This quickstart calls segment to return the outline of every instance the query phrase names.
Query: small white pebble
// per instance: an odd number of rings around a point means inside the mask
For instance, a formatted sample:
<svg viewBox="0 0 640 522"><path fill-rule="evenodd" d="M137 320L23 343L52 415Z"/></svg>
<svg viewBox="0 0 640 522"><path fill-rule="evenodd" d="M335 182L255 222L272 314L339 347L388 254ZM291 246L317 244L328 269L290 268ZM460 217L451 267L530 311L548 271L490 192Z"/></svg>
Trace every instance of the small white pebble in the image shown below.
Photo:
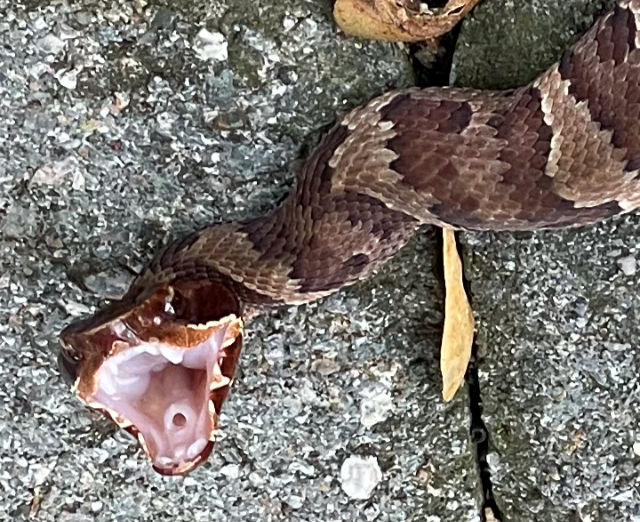
<svg viewBox="0 0 640 522"><path fill-rule="evenodd" d="M486 458L488 466L489 465L493 472L495 472L495 470L500 464L500 458L498 454L494 452L490 452Z"/></svg>
<svg viewBox="0 0 640 522"><path fill-rule="evenodd" d="M46 480L49 475L50 475L51 471L48 467L40 465L36 465L32 467L33 473L33 479L35 486L41 486Z"/></svg>
<svg viewBox="0 0 640 522"><path fill-rule="evenodd" d="M640 457L640 441L638 441L634 443L632 448L635 455Z"/></svg>
<svg viewBox="0 0 640 522"><path fill-rule="evenodd" d="M92 311L92 309L81 303L70 301L68 301L63 303L66 311L72 316L77 317L90 314Z"/></svg>
<svg viewBox="0 0 640 522"><path fill-rule="evenodd" d="M39 16L39 17L32 21L32 28L36 31L41 31L47 28L48 26L46 21L43 16Z"/></svg>
<svg viewBox="0 0 640 522"><path fill-rule="evenodd" d="M351 498L364 500L369 498L376 487L382 479L382 473L377 460L375 456L364 457L356 456L351 456L343 462L340 472L340 480L343 491Z"/></svg>
<svg viewBox="0 0 640 522"><path fill-rule="evenodd" d="M264 485L266 481L265 478L258 473L256 472L251 472L248 477L250 484L255 487L260 487Z"/></svg>
<svg viewBox="0 0 640 522"><path fill-rule="evenodd" d="M361 403L360 412L360 421L363 426L369 428L378 423L385 421L393 408L393 401L389 394L385 393L382 393L374 396L365 398Z"/></svg>
<svg viewBox="0 0 640 522"><path fill-rule="evenodd" d="M626 276L631 276L636 274L637 264L636 259L632 256L627 256L618 259L617 263L619 267Z"/></svg>
<svg viewBox="0 0 640 522"><path fill-rule="evenodd" d="M291 30L295 25L296 23L296 19L289 16L285 16L282 23L284 31L287 32Z"/></svg>
<svg viewBox="0 0 640 522"><path fill-rule="evenodd" d="M237 464L228 464L220 468L220 473L231 479L237 479L240 475L240 466Z"/></svg>
<svg viewBox="0 0 640 522"><path fill-rule="evenodd" d="M42 185L59 186L63 184L68 177L72 176L74 172L78 169L78 162L72 155L64 159L47 164L46 164L37 169L30 180L30 184L35 185Z"/></svg>
<svg viewBox="0 0 640 522"><path fill-rule="evenodd" d="M304 502L304 498L300 496L296 495L289 495L289 496L285 498L285 503L289 505L292 509L299 509L303 506Z"/></svg>
<svg viewBox="0 0 640 522"><path fill-rule="evenodd" d="M56 74L56 77L59 83L64 87L70 90L74 90L77 86L77 77L80 70L73 69L75 70L66 71Z"/></svg>
<svg viewBox="0 0 640 522"><path fill-rule="evenodd" d="M50 33L37 41L36 46L41 50L47 54L56 55L62 51L65 46L65 42L56 36Z"/></svg>
<svg viewBox="0 0 640 522"><path fill-rule="evenodd" d="M196 35L194 43L194 50L199 58L202 60L223 61L228 59L228 50L226 38L221 33L215 32L210 32L205 29L201 29Z"/></svg>
<svg viewBox="0 0 640 522"><path fill-rule="evenodd" d="M92 512L96 513L102 510L103 508L103 502L99 501L95 501L93 502L92 502L90 507Z"/></svg>
<svg viewBox="0 0 640 522"><path fill-rule="evenodd" d="M340 370L340 365L333 359L324 358L313 361L311 365L311 369L319 374L323 376L327 376L335 373Z"/></svg>

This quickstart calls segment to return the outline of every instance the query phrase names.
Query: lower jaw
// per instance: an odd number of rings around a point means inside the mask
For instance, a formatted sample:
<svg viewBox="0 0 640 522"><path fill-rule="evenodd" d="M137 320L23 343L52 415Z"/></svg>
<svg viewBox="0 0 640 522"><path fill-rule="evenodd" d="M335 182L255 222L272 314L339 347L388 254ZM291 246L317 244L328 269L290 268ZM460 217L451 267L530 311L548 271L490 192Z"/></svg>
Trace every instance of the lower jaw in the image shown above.
<svg viewBox="0 0 640 522"><path fill-rule="evenodd" d="M164 467L155 462L152 462L153 470L160 474L167 476L174 476L183 475L192 471L207 460L213 449L214 443L213 441L209 440L205 447L195 459L191 461L183 463L177 466L169 467Z"/></svg>

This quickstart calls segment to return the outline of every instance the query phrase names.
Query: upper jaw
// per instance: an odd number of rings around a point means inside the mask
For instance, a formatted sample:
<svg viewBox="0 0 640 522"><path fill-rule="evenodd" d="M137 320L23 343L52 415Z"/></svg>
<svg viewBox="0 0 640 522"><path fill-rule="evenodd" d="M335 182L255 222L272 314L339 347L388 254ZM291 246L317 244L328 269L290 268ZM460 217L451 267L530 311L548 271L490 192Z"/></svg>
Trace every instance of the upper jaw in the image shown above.
<svg viewBox="0 0 640 522"><path fill-rule="evenodd" d="M65 348L63 360L77 365L74 386L79 398L89 406L107 414L119 425L136 435L156 471L170 475L186 473L205 460L211 451L217 428L219 412L229 390L242 344L243 320L234 313L202 323L189 323L176 317L171 305L173 287L166 287L124 312L99 325L83 323L82 328L72 327L63 332L62 341Z"/></svg>

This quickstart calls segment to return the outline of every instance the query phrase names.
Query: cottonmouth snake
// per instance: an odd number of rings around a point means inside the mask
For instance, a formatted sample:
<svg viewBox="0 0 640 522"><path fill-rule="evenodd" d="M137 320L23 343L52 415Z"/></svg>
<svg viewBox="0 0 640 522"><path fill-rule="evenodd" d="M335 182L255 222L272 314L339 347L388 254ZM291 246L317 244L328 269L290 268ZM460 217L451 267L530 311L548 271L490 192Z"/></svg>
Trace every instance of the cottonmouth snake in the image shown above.
<svg viewBox="0 0 640 522"><path fill-rule="evenodd" d="M157 471L167 474L185 473L207 458L213 446L220 409L229 390L240 351L245 320L279 305L309 302L369 276L404 245L422 224L463 229L512 230L570 227L593 223L640 207L640 0L621 0L613 11L606 14L554 65L530 85L506 93L447 88L409 89L389 92L350 112L328 132L300 169L296 184L284 201L270 213L247 222L214 225L198 231L160 251L123 297L91 318L74 323L63 331L60 367L71 377L78 395L87 405L104 412L138 438Z"/></svg>

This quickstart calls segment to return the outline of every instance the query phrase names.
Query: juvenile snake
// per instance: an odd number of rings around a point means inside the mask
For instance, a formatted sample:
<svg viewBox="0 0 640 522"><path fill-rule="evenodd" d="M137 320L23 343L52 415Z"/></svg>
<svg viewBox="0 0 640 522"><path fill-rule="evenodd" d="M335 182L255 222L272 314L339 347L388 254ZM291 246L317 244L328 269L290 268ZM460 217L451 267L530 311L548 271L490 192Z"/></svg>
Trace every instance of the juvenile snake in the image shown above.
<svg viewBox="0 0 640 522"><path fill-rule="evenodd" d="M279 305L311 302L367 277L401 248L421 225L487 230L527 230L585 225L640 207L640 0L621 0L613 11L606 14L554 65L530 85L504 93L450 88L407 89L389 92L350 112L330 130L305 162L287 199L270 213L247 222L212 225L163 249L133 283L126 295L91 318L71 324L62 334L61 368L70 375L79 396L86 404L103 412L139 438L155 469L164 474L186 473L205 459L213 447L220 409L230 387L241 348L245 320Z"/></svg>

